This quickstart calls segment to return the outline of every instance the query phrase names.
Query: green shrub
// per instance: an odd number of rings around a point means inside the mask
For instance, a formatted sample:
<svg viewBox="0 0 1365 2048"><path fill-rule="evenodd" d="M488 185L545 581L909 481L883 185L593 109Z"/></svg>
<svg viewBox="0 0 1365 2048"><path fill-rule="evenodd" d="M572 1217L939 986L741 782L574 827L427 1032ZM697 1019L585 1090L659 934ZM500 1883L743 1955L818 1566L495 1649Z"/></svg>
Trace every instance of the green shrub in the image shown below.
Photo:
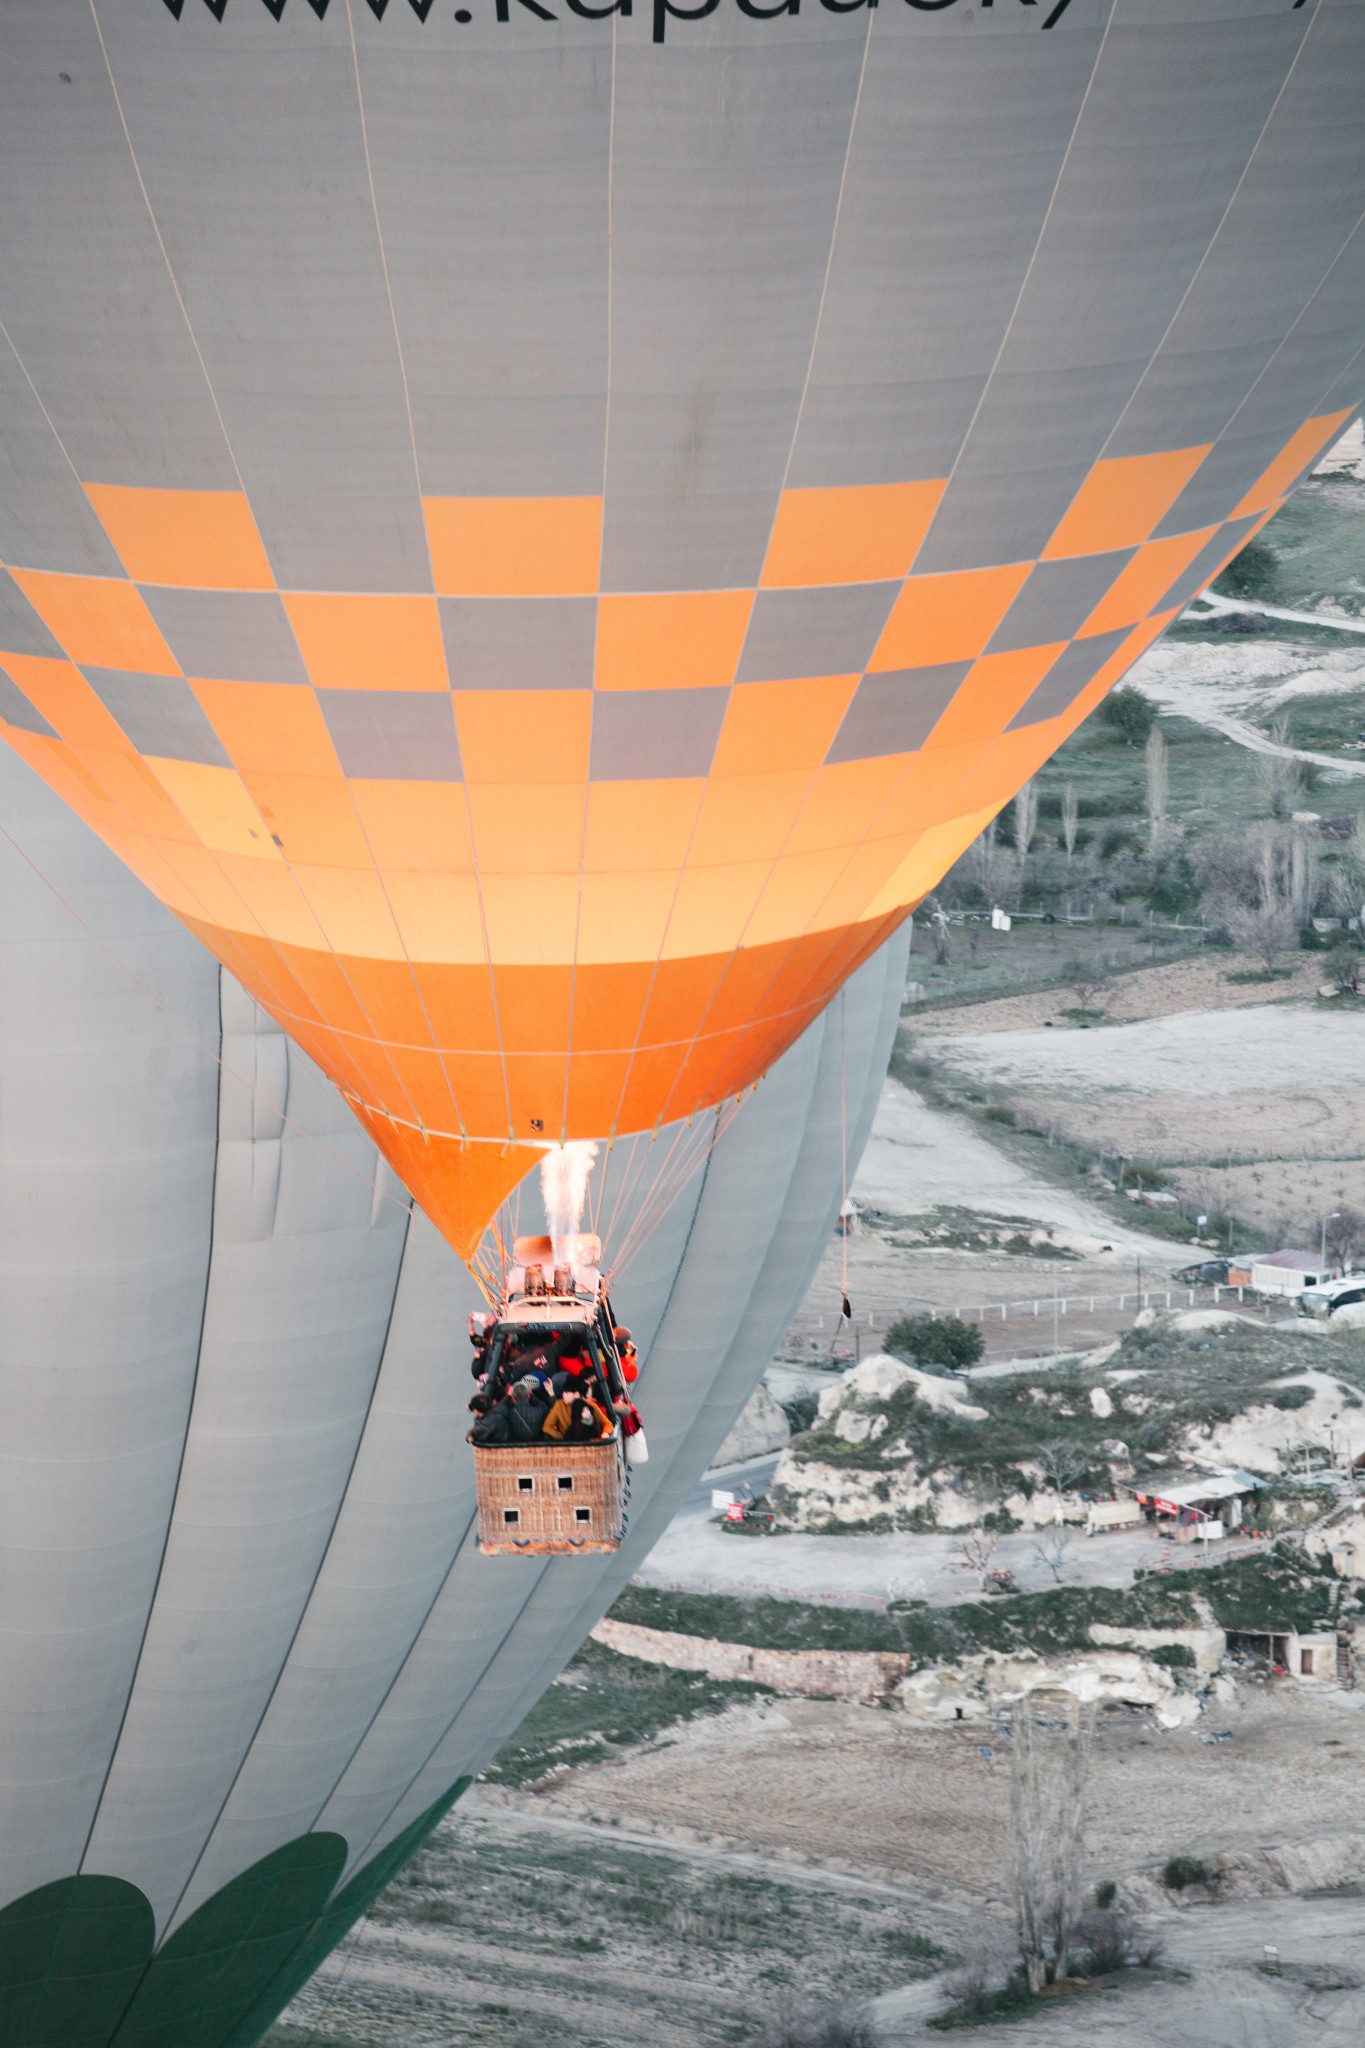
<svg viewBox="0 0 1365 2048"><path fill-rule="evenodd" d="M1156 708L1149 698L1134 685L1125 683L1112 691L1101 706L1101 719L1127 746L1139 746L1144 744L1156 720Z"/></svg>
<svg viewBox="0 0 1365 2048"><path fill-rule="evenodd" d="M1150 1653L1151 1662L1170 1670L1187 1670L1196 1668L1196 1657L1190 1646L1179 1642L1171 1642L1156 1646Z"/></svg>
<svg viewBox="0 0 1365 2048"><path fill-rule="evenodd" d="M1161 1872L1161 1882L1168 1890L1181 1891L1192 1886L1207 1884L1210 1880L1210 1872L1202 1859L1180 1854L1168 1860Z"/></svg>
<svg viewBox="0 0 1365 2048"><path fill-rule="evenodd" d="M1313 1400L1313 1391L1310 1386L1300 1383L1276 1390L1271 1396L1270 1404L1278 1410L1292 1411L1302 1408Z"/></svg>
<svg viewBox="0 0 1365 2048"><path fill-rule="evenodd" d="M1101 1910L1107 1910L1115 1904L1117 1897L1117 1886L1115 1881L1107 1879L1099 1882L1095 1888L1095 1904Z"/></svg>
<svg viewBox="0 0 1365 2048"><path fill-rule="evenodd" d="M925 1314L899 1318L888 1330L885 1341L888 1352L922 1365L937 1365L956 1370L965 1369L979 1362L984 1352L984 1339L980 1329L952 1317L935 1318Z"/></svg>

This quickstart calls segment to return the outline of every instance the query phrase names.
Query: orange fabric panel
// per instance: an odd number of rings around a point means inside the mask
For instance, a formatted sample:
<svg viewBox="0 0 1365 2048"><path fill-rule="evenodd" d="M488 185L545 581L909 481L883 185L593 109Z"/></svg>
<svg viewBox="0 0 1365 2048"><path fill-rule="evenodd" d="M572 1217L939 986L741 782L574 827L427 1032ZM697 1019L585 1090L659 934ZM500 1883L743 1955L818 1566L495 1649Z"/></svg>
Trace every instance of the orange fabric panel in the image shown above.
<svg viewBox="0 0 1365 2048"><path fill-rule="evenodd" d="M411 963L438 1046L463 1053L497 1053L498 1025L490 972L483 960L459 965L416 959Z"/></svg>
<svg viewBox="0 0 1365 2048"><path fill-rule="evenodd" d="M732 690L712 766L712 779L772 773L801 767L812 771L821 766L860 679L856 674L807 679L742 684Z"/></svg>
<svg viewBox="0 0 1365 2048"><path fill-rule="evenodd" d="M588 1052L576 1050L569 1068L566 1118L570 1130L593 1130L609 1136L615 1124L629 1065L628 1055L621 1051ZM613 1212L609 1203L603 1221L609 1223Z"/></svg>
<svg viewBox="0 0 1365 2048"><path fill-rule="evenodd" d="M780 943L747 947L719 963L722 971L712 1000L696 1028L698 1035L711 1037L748 1026L755 1017L766 1013L772 1001L771 993L775 979L787 962L794 944L799 947L804 941L787 937Z"/></svg>
<svg viewBox="0 0 1365 2048"><path fill-rule="evenodd" d="M319 688L416 691L444 691L450 687L436 601L431 596L328 594L285 592L283 600L312 682Z"/></svg>
<svg viewBox="0 0 1365 2048"><path fill-rule="evenodd" d="M234 763L245 775L257 770L303 776L341 776L340 765L317 698L309 685L267 684L190 678L190 686Z"/></svg>
<svg viewBox="0 0 1365 2048"><path fill-rule="evenodd" d="M589 783L588 787L583 866L586 872L615 872L648 862L652 868L678 870L685 861L707 785L701 778Z"/></svg>
<svg viewBox="0 0 1365 2048"><path fill-rule="evenodd" d="M568 965L571 959L578 893L578 875L573 873L488 874L480 877L480 895L487 933L488 948L494 962L531 966Z"/></svg>
<svg viewBox="0 0 1365 2048"><path fill-rule="evenodd" d="M243 492L86 484L85 491L131 578L142 583L207 589L272 590L276 584L248 500Z"/></svg>
<svg viewBox="0 0 1365 2048"><path fill-rule="evenodd" d="M1146 543L1122 571L1079 630L1077 637L1088 637L1139 622L1219 529L1211 527L1202 530Z"/></svg>
<svg viewBox="0 0 1365 2048"><path fill-rule="evenodd" d="M561 870L578 872L582 848L587 783L554 789L553 795L538 804L529 799L525 785L510 783L500 786L470 782L468 800L479 872L484 876L500 873L538 873Z"/></svg>
<svg viewBox="0 0 1365 2048"><path fill-rule="evenodd" d="M599 601L595 669L595 686L603 691L727 686L732 682L752 610L753 591L733 590L605 596Z"/></svg>
<svg viewBox="0 0 1365 2048"><path fill-rule="evenodd" d="M975 663L929 737L926 752L967 741L986 742L1010 722L1068 645L1063 642L981 656Z"/></svg>
<svg viewBox="0 0 1365 2048"><path fill-rule="evenodd" d="M471 872L426 873L409 869L384 870L388 902L402 940L403 949L411 960L436 964L479 963L485 959L485 939L477 880Z"/></svg>
<svg viewBox="0 0 1365 2048"><path fill-rule="evenodd" d="M198 937L215 952L225 941L248 966L238 974L277 1019L287 1010L292 1030L296 1025L320 1030L323 1026L322 1014L293 971L292 965L270 941L256 932L235 927L228 933L216 935L208 929L192 925Z"/></svg>
<svg viewBox="0 0 1365 2048"><path fill-rule="evenodd" d="M145 763L199 839L208 848L266 861L277 861L280 857L270 830L235 769L149 756Z"/></svg>
<svg viewBox="0 0 1365 2048"><path fill-rule="evenodd" d="M747 924L771 870L771 860L735 862L723 868L688 868L681 876L663 947L665 957L676 959L716 950L727 951L743 944Z"/></svg>
<svg viewBox="0 0 1365 2048"><path fill-rule="evenodd" d="M515 782L525 785L585 784L588 776L592 697L590 691L457 690L453 696L465 782L504 785ZM525 828L531 832L536 814L535 800L524 799L521 806Z"/></svg>
<svg viewBox="0 0 1365 2048"><path fill-rule="evenodd" d="M1 666L46 719L74 747L108 749L132 755L133 746L79 670L69 662L53 658L7 654L0 657Z"/></svg>
<svg viewBox="0 0 1365 2048"><path fill-rule="evenodd" d="M494 965L494 976L503 1051L541 1054L568 1046L574 979L571 966L525 967Z"/></svg>
<svg viewBox="0 0 1365 2048"><path fill-rule="evenodd" d="M724 954L712 953L685 959L659 961L650 990L646 1011L631 1039L638 1037L642 1045L682 1047L702 1028L703 1022L732 964Z"/></svg>
<svg viewBox="0 0 1365 2048"><path fill-rule="evenodd" d="M508 1054L506 1060L513 1129L521 1139L542 1138L554 1143L567 1135L564 1126L564 1105L566 1093L567 1065L566 1055L562 1052L540 1054L526 1053Z"/></svg>
<svg viewBox="0 0 1365 2048"><path fill-rule="evenodd" d="M145 832L152 841L193 841L197 832L143 759L126 746L115 748L82 747L82 758L119 810L118 831L131 828Z"/></svg>
<svg viewBox="0 0 1365 2048"><path fill-rule="evenodd" d="M428 1013L412 968L408 962L355 957L348 962L348 974L359 1001L383 1039L425 1049L436 1045Z"/></svg>
<svg viewBox="0 0 1365 2048"><path fill-rule="evenodd" d="M784 856L776 862L746 930L746 947L758 947L790 940L806 933L812 926L824 923L820 908L855 855L851 850L843 848Z"/></svg>
<svg viewBox="0 0 1365 2048"><path fill-rule="evenodd" d="M1144 543L1210 452L1211 443L1165 452L1098 460L1093 467L1044 550L1044 559L1100 553Z"/></svg>
<svg viewBox="0 0 1365 2048"><path fill-rule="evenodd" d="M580 956L574 975L570 1040L575 1061L584 1053L616 1053L633 1046L653 976L653 965L648 959L632 959L617 964L585 965Z"/></svg>
<svg viewBox="0 0 1365 2048"><path fill-rule="evenodd" d="M761 587L793 587L900 579L906 575L933 518L947 483L943 480L863 486L793 489L782 492L761 578Z"/></svg>
<svg viewBox="0 0 1365 2048"><path fill-rule="evenodd" d="M904 754L831 764L821 768L783 851L786 855L854 845L866 829L866 824L896 788L909 766L921 756Z"/></svg>
<svg viewBox="0 0 1365 2048"><path fill-rule="evenodd" d="M348 787L373 858L380 871L403 870L430 873L473 873L474 859L466 793L463 784L351 778Z"/></svg>
<svg viewBox="0 0 1365 2048"><path fill-rule="evenodd" d="M621 964L636 960L652 962L663 944L678 886L676 868L631 870L614 873L590 873L583 875L579 899L575 948L579 968Z"/></svg>
<svg viewBox="0 0 1365 2048"><path fill-rule="evenodd" d="M981 654L1031 571L1032 562L992 568L909 578L895 604L868 668L874 672L971 660Z"/></svg>
<svg viewBox="0 0 1365 2048"><path fill-rule="evenodd" d="M93 666L164 675L179 675L179 668L138 590L130 583L116 579L12 569L11 574L71 660Z"/></svg>
<svg viewBox="0 0 1365 2048"><path fill-rule="evenodd" d="M708 787L688 861L689 867L728 866L735 862L776 859L811 788L811 771L805 768L778 774L754 774L713 780Z"/></svg>
<svg viewBox="0 0 1365 2048"><path fill-rule="evenodd" d="M333 776L254 771L242 777L283 858L293 863L366 869L374 864L348 785L338 772Z"/></svg>
<svg viewBox="0 0 1365 2048"><path fill-rule="evenodd" d="M445 595L497 596L578 595L597 593L603 510L601 497L535 498L426 497L423 501L436 592Z"/></svg>
<svg viewBox="0 0 1365 2048"><path fill-rule="evenodd" d="M241 899L246 910L265 935L281 947L296 947L309 951L325 944L317 917L306 900L298 878L282 859L268 860L221 851L217 855L218 863Z"/></svg>
<svg viewBox="0 0 1365 2048"><path fill-rule="evenodd" d="M384 1157L455 1249L466 1259L473 1257L490 1218L541 1157L540 1150L528 1145L500 1145L492 1142L463 1145L456 1140L427 1137L363 1108L355 1111Z"/></svg>
<svg viewBox="0 0 1365 2048"><path fill-rule="evenodd" d="M1270 465L1229 515L1235 519L1270 510L1353 416L1352 408L1337 413L1311 418L1293 435L1279 456Z"/></svg>
<svg viewBox="0 0 1365 2048"><path fill-rule="evenodd" d="M319 924L326 942L337 954L395 960L405 956L393 906L373 866L357 869L291 861L288 865Z"/></svg>

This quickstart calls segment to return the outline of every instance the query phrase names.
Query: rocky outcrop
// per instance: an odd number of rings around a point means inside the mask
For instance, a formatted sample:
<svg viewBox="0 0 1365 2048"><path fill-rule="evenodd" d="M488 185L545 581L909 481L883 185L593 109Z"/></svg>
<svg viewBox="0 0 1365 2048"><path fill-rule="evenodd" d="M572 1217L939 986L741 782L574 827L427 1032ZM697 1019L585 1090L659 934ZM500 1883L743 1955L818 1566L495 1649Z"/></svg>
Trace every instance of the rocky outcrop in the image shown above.
<svg viewBox="0 0 1365 2048"><path fill-rule="evenodd" d="M744 1680L767 1686L784 1695L843 1698L868 1703L884 1700L914 1661L906 1652L790 1651L762 1649L604 1619L592 1632L594 1639L623 1655L672 1668L704 1673L717 1679Z"/></svg>
<svg viewBox="0 0 1365 2048"><path fill-rule="evenodd" d="M760 1381L715 1455L712 1468L740 1463L782 1448L789 1442L791 1433L787 1418L764 1383Z"/></svg>
<svg viewBox="0 0 1365 2048"><path fill-rule="evenodd" d="M1095 1649L1051 1658L1025 1653L1009 1656L979 1654L912 1673L895 1687L892 1704L917 1721L932 1722L984 1719L1036 1692L1061 1693L1087 1705L1109 1703L1150 1707L1158 1725L1169 1730L1197 1720L1201 1706L1195 1694L1181 1690L1169 1672L1133 1651Z"/></svg>

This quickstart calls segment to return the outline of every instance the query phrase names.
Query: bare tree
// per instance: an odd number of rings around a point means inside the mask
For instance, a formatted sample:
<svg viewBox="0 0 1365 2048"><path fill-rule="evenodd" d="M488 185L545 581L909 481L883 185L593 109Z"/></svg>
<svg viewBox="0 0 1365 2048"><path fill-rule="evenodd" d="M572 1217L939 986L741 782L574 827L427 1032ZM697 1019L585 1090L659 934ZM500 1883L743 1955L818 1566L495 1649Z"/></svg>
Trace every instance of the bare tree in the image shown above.
<svg viewBox="0 0 1365 2048"><path fill-rule="evenodd" d="M1258 776L1266 795L1272 815L1278 818L1288 817L1301 803L1306 789L1305 765L1291 751L1289 719L1283 714L1270 725L1268 735L1274 751L1256 754Z"/></svg>
<svg viewBox="0 0 1365 2048"><path fill-rule="evenodd" d="M1311 918L1316 902L1319 852L1318 843L1306 830L1294 830L1290 846L1290 868L1288 884L1288 902L1296 924L1301 927Z"/></svg>
<svg viewBox="0 0 1365 2048"><path fill-rule="evenodd" d="M1155 857L1161 852L1168 830L1168 750L1160 728L1154 724L1148 735L1145 747L1146 801L1148 828L1148 852Z"/></svg>
<svg viewBox="0 0 1365 2048"><path fill-rule="evenodd" d="M1045 1444L1038 1453L1036 1461L1051 1485L1059 1501L1061 1497L1087 1469L1090 1461L1084 1451L1063 1439L1057 1439Z"/></svg>
<svg viewBox="0 0 1365 2048"><path fill-rule="evenodd" d="M1068 781L1061 796L1061 813L1062 835L1068 863L1073 860L1079 819L1079 803L1074 784Z"/></svg>
<svg viewBox="0 0 1365 2048"><path fill-rule="evenodd" d="M1254 907L1235 906L1227 913L1227 927L1235 945L1241 950L1250 953L1261 962L1267 974L1273 974L1281 958L1298 944L1299 928L1290 907L1282 901L1263 902Z"/></svg>
<svg viewBox="0 0 1365 2048"><path fill-rule="evenodd" d="M1089 1010L1095 1006L1095 1000L1105 989L1110 978L1108 966L1097 955L1089 958L1078 956L1068 961L1062 970L1067 983L1076 996L1079 1007Z"/></svg>
<svg viewBox="0 0 1365 2048"><path fill-rule="evenodd" d="M1022 784L1014 800L1014 835L1019 864L1021 890L1025 864L1036 831L1038 811L1038 797L1034 781L1031 777Z"/></svg>
<svg viewBox="0 0 1365 2048"><path fill-rule="evenodd" d="M971 1531L952 1547L952 1554L959 1559L963 1567L971 1571L978 1579L983 1592L988 1588L994 1558L998 1549L999 1539L994 1533L978 1528Z"/></svg>
<svg viewBox="0 0 1365 2048"><path fill-rule="evenodd" d="M1335 1210L1325 1217L1315 1220L1314 1235L1325 1234L1326 1249L1330 1260L1349 1271L1365 1242L1365 1216L1343 1201Z"/></svg>
<svg viewBox="0 0 1365 2048"><path fill-rule="evenodd" d="M1035 1699L1028 1697L1011 1716L1011 1880L1019 1951L1030 1993L1042 1992L1050 1969L1054 1977L1067 1974L1084 1904L1085 1809L1093 1711L1072 1700L1060 1725L1046 1723Z"/></svg>
<svg viewBox="0 0 1365 2048"><path fill-rule="evenodd" d="M1057 1522L1041 1534L1033 1546L1035 1556L1050 1572L1054 1584L1060 1584L1070 1561L1073 1533L1069 1525L1063 1522Z"/></svg>
<svg viewBox="0 0 1365 2048"><path fill-rule="evenodd" d="M972 844L968 850L967 861L973 879L988 905L993 902L998 894L997 883L998 858L996 840L997 833L996 822L993 820Z"/></svg>

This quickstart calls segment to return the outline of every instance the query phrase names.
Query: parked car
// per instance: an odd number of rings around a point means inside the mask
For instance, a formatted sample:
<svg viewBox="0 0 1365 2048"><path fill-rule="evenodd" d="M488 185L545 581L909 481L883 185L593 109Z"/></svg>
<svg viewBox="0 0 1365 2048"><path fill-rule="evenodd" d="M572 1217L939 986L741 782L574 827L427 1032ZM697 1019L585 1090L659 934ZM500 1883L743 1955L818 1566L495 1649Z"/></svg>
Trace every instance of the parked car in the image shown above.
<svg viewBox="0 0 1365 2048"><path fill-rule="evenodd" d="M1213 1259L1194 1263L1178 1272L1174 1277L1181 1283L1187 1285L1216 1285L1227 1284L1229 1279L1229 1261L1225 1259Z"/></svg>
<svg viewBox="0 0 1365 2048"><path fill-rule="evenodd" d="M1365 1273L1347 1274L1334 1282L1304 1290L1296 1299L1299 1314L1327 1320L1340 1309L1365 1302Z"/></svg>

